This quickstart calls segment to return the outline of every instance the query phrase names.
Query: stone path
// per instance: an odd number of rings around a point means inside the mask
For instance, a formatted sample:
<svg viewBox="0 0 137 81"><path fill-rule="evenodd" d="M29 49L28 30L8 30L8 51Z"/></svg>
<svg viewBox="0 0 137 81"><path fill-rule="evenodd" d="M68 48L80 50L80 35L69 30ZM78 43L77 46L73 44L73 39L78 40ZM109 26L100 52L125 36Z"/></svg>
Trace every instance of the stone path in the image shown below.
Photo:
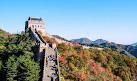
<svg viewBox="0 0 137 81"><path fill-rule="evenodd" d="M46 69L46 75L45 76L46 76L46 80L45 81L52 81L51 78L52 78L52 74L54 74L54 78L53 81L55 81L56 78L57 78L56 70L55 69L57 69L57 65L56 65L56 58L55 57L56 56L56 51L54 51L55 50L49 47L48 50L47 54L45 58L48 58L49 57L50 58L50 56L52 56L52 58L51 58L52 60L48 60L48 64L47 64L45 69ZM53 58L54 55L54 58ZM55 58L55 59L54 58Z"/></svg>
<svg viewBox="0 0 137 81"><path fill-rule="evenodd" d="M31 28L32 34L33 32L34 38L38 41L35 41L41 44L42 44L46 45L44 46L45 51L44 56L45 54L44 63L43 69L44 67L43 72L43 80L41 81L59 81L59 71L58 68L59 70L59 65L57 65L57 61L58 59L57 54L57 50L54 49L56 48L51 48L50 46L46 47L47 44L49 44L44 42L46 41L43 41L40 37L36 32L37 32L35 29ZM50 60L51 57L52 60ZM47 62L46 60L47 58ZM54 78L53 76L54 74Z"/></svg>

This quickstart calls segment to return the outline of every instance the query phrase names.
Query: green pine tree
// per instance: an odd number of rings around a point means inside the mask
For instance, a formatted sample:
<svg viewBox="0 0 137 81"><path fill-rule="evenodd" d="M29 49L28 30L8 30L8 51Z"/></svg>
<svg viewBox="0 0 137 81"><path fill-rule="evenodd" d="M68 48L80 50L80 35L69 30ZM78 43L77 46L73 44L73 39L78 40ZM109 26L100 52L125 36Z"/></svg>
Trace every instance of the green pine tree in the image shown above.
<svg viewBox="0 0 137 81"><path fill-rule="evenodd" d="M18 59L19 66L18 67L18 71L19 69L18 74L18 80L23 81L38 81L40 76L39 75L40 70L39 69L40 67L38 66L40 65L35 62L33 61L35 60L30 60L32 59L28 56L20 56Z"/></svg>
<svg viewBox="0 0 137 81"><path fill-rule="evenodd" d="M17 71L18 64L15 56L14 55L10 57L9 57L8 61L6 63L6 72L7 70L6 79L8 81L13 81L17 75L18 69Z"/></svg>

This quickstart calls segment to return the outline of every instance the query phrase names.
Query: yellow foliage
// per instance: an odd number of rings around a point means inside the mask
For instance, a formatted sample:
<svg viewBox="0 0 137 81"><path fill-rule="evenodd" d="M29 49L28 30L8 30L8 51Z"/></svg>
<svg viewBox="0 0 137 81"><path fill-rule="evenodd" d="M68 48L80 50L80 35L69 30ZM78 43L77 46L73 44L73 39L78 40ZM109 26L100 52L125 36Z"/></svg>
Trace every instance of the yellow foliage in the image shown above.
<svg viewBox="0 0 137 81"><path fill-rule="evenodd" d="M0 49L4 48L2 47L4 46L0 46Z"/></svg>
<svg viewBox="0 0 137 81"><path fill-rule="evenodd" d="M72 70L76 71L77 69L74 64L70 63L69 64L69 65Z"/></svg>
<svg viewBox="0 0 137 81"><path fill-rule="evenodd" d="M38 32L41 36L42 34L42 33L39 29Z"/></svg>

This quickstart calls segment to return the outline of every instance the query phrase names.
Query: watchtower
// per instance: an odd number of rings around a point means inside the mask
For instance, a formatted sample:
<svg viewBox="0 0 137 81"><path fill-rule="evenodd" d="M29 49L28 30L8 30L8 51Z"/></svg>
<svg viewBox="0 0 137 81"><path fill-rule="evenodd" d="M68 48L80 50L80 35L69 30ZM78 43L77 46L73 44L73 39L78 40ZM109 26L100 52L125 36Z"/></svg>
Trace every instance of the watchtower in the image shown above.
<svg viewBox="0 0 137 81"><path fill-rule="evenodd" d="M43 36L45 33L45 24L42 20L42 18L34 17L30 17L29 16L28 21L25 22L25 30L28 28L33 28L37 30L37 31L41 31Z"/></svg>

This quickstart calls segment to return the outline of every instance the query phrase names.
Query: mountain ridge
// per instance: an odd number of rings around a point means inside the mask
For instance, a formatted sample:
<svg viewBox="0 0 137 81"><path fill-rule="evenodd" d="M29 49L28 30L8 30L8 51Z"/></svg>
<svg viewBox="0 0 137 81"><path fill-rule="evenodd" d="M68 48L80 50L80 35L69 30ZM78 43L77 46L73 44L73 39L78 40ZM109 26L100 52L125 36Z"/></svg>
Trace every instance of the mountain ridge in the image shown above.
<svg viewBox="0 0 137 81"><path fill-rule="evenodd" d="M131 44L129 45L136 46L137 45L137 41L136 43Z"/></svg>
<svg viewBox="0 0 137 81"><path fill-rule="evenodd" d="M99 39L96 40L91 43L94 44L100 44L108 42L107 40Z"/></svg>
<svg viewBox="0 0 137 81"><path fill-rule="evenodd" d="M72 41L83 44L96 44L94 43L99 44L100 44L108 42L107 40L102 39L98 39L94 41L92 41L89 39L85 37L77 39L74 39L70 40Z"/></svg>
<svg viewBox="0 0 137 81"><path fill-rule="evenodd" d="M93 42L91 40L85 37L77 39L75 39L70 40L78 43L91 44Z"/></svg>

